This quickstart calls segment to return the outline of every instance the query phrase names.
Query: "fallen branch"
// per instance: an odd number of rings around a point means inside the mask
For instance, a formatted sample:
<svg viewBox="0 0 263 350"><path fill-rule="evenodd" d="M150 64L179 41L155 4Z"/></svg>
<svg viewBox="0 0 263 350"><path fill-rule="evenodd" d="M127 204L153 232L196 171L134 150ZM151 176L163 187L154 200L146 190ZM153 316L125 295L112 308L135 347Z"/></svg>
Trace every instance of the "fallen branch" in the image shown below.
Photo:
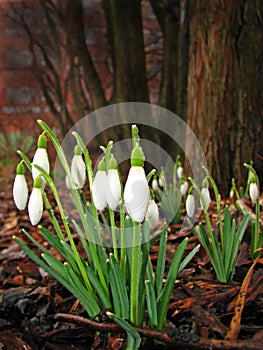
<svg viewBox="0 0 263 350"><path fill-rule="evenodd" d="M235 342L224 340L204 339L200 338L199 341L195 342L189 341L190 342L183 341L179 341L175 339L170 337L167 333L151 329L144 327L136 327L135 325L134 329L140 333L143 337L148 338L155 339L161 341L165 343L172 344L178 350L201 350L199 349L208 350L212 349L215 350L262 350L262 342L245 341ZM112 323L101 323L88 319L78 316L58 313L52 316L55 320L70 322L76 324L90 327L90 328L100 332L123 332L122 328L116 324Z"/></svg>

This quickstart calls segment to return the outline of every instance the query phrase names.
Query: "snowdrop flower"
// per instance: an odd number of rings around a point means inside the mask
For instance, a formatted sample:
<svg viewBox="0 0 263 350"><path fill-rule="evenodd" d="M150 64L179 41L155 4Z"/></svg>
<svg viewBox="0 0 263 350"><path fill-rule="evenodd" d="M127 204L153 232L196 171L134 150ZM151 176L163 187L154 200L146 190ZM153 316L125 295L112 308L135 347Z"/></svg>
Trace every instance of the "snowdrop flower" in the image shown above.
<svg viewBox="0 0 263 350"><path fill-rule="evenodd" d="M24 166L20 163L19 163L16 170L16 176L14 181L13 190L13 196L16 207L20 210L24 210L26 206L28 198L28 188L24 174Z"/></svg>
<svg viewBox="0 0 263 350"><path fill-rule="evenodd" d="M177 169L177 175L179 179L181 179L183 175L183 169L181 165L179 165Z"/></svg>
<svg viewBox="0 0 263 350"><path fill-rule="evenodd" d="M158 182L159 186L162 187L163 187L164 181L162 180L164 180L162 175L161 177L160 175Z"/></svg>
<svg viewBox="0 0 263 350"><path fill-rule="evenodd" d="M150 200L146 214L146 219L149 223L149 226L152 227L158 222L159 216L159 212L158 207L154 200Z"/></svg>
<svg viewBox="0 0 263 350"><path fill-rule="evenodd" d="M96 208L96 209L101 211L104 210L107 205L106 193L107 185L107 177L105 163L105 159L103 156L103 159L99 162L98 166L98 170L95 176L92 188L92 196L93 202Z"/></svg>
<svg viewBox="0 0 263 350"><path fill-rule="evenodd" d="M84 161L82 157L82 153L79 145L76 145L74 149L74 154L71 165L71 173L72 179L77 188L79 189L83 188L84 185L86 180L86 166Z"/></svg>
<svg viewBox="0 0 263 350"><path fill-rule="evenodd" d="M189 186L187 181L185 181L181 184L180 188L180 192L182 196L185 196L187 192Z"/></svg>
<svg viewBox="0 0 263 350"><path fill-rule="evenodd" d="M155 193L158 189L158 182L156 178L155 177L152 181L152 188L154 192L155 190Z"/></svg>
<svg viewBox="0 0 263 350"><path fill-rule="evenodd" d="M233 188L232 188L229 195L231 199L233 199L235 194Z"/></svg>
<svg viewBox="0 0 263 350"><path fill-rule="evenodd" d="M144 163L144 155L141 147L137 144L133 150L131 156L131 166L126 183L124 190L124 200L127 212L132 219L137 222L141 222L144 220L148 206L150 198L150 193L144 169L143 167Z"/></svg>
<svg viewBox="0 0 263 350"><path fill-rule="evenodd" d="M109 167L107 175L107 180L106 197L107 203L110 209L115 210L119 203L120 203L121 197L121 185L119 176L117 168L117 162L114 156L112 154L111 157L109 161Z"/></svg>
<svg viewBox="0 0 263 350"><path fill-rule="evenodd" d="M207 210L209 206L211 201L210 192L209 192L207 180L205 179L203 182L203 187L201 191L202 194L204 198L204 203L205 207L204 207L202 202L200 198L200 203L203 210Z"/></svg>
<svg viewBox="0 0 263 350"><path fill-rule="evenodd" d="M42 192L43 190L41 188L42 182L39 176L34 181L33 189L30 196L28 206L28 211L30 220L32 225L34 226L38 224L42 216L43 212L43 201Z"/></svg>
<svg viewBox="0 0 263 350"><path fill-rule="evenodd" d="M254 181L250 183L249 189L249 193L251 200L253 204L255 203L259 195L259 192L258 187L254 179L252 177L252 181Z"/></svg>
<svg viewBox="0 0 263 350"><path fill-rule="evenodd" d="M186 212L189 217L193 217L193 216L195 212L195 204L194 195L193 197L192 191L189 191L186 201Z"/></svg>
<svg viewBox="0 0 263 350"><path fill-rule="evenodd" d="M39 166L45 170L48 175L50 171L50 168L48 156L46 148L47 144L47 140L45 135L43 134L39 136L38 143L38 147L36 151L33 159L32 164L35 164ZM32 169L32 175L34 180L40 175L41 175L41 172L33 166ZM42 183L45 184L45 180L41 177Z"/></svg>

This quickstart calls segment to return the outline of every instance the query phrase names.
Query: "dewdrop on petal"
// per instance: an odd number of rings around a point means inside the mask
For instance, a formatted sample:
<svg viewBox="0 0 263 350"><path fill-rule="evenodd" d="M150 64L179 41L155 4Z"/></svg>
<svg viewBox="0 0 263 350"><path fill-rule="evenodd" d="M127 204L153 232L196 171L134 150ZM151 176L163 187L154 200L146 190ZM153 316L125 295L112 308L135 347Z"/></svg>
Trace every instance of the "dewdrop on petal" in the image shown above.
<svg viewBox="0 0 263 350"><path fill-rule="evenodd" d="M107 177L105 165L105 161L104 156L103 158L99 163L97 172L95 176L92 188L92 197L94 205L96 209L101 211L105 209L107 205L106 193Z"/></svg>
<svg viewBox="0 0 263 350"><path fill-rule="evenodd" d="M40 166L48 175L50 172L50 166L47 152L46 148L47 144L47 140L45 135L41 134L38 139L38 147L35 153L32 163L33 164ZM40 174L41 176L41 172L33 166L32 169L32 175L34 181ZM45 181L43 177L41 177L42 182L45 183Z"/></svg>
<svg viewBox="0 0 263 350"><path fill-rule="evenodd" d="M20 163L19 163L16 170L16 174L13 187L13 196L16 207L20 210L24 210L26 206L28 198L28 188L24 174L24 166Z"/></svg>
<svg viewBox="0 0 263 350"><path fill-rule="evenodd" d="M149 202L150 198L150 193L144 169L143 167L144 163L144 155L141 147L137 144L132 151L131 156L131 166L125 186L124 191L124 200L126 209L129 215L133 220L137 222L141 222L144 220Z"/></svg>
<svg viewBox="0 0 263 350"><path fill-rule="evenodd" d="M79 146L80 145L76 145L74 149L74 154L71 165L71 174L73 182L76 186L79 189L83 188L84 185L86 180L86 166L81 154L82 154L81 150Z"/></svg>
<svg viewBox="0 0 263 350"><path fill-rule="evenodd" d="M38 224L41 219L43 212L43 202L42 191L41 187L42 183L40 177L37 177L34 181L33 189L30 196L28 206L28 212L31 224L34 226Z"/></svg>
<svg viewBox="0 0 263 350"><path fill-rule="evenodd" d="M193 217L193 216L195 212L195 202L194 197L191 191L189 191L186 201L186 212L189 217Z"/></svg>
<svg viewBox="0 0 263 350"><path fill-rule="evenodd" d="M256 183L256 182L251 182L249 188L249 193L251 200L253 204L255 203L259 195L258 187ZM251 180L253 181L253 179Z"/></svg>
<svg viewBox="0 0 263 350"><path fill-rule="evenodd" d="M112 154L109 163L109 167L107 175L107 180L106 197L107 203L110 209L115 210L121 200L121 185L119 175L117 168L117 162L114 156Z"/></svg>
<svg viewBox="0 0 263 350"><path fill-rule="evenodd" d="M152 227L158 222L159 216L159 212L158 207L154 200L152 198L149 203L146 214L146 219L149 223L149 226Z"/></svg>

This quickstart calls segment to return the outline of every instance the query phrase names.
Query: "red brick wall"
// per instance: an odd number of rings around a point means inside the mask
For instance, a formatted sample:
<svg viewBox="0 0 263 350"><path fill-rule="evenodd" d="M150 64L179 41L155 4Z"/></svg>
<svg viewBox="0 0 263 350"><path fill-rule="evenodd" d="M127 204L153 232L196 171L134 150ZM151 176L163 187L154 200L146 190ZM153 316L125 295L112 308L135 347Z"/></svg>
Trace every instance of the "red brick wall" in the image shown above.
<svg viewBox="0 0 263 350"><path fill-rule="evenodd" d="M41 118L47 120L52 124L52 119L46 106L33 71L32 64L32 55L28 48L28 39L26 33L10 18L15 16L12 4L18 9L22 6L22 0L1 0L0 4L1 8L0 15L0 83L0 129L7 130L15 130L30 127L37 128L35 120ZM107 98L110 98L112 78L110 73L109 54L107 50L105 21L103 11L100 0L84 0L85 20L87 26L86 31L88 45L99 74L102 79ZM156 76L154 71L159 70L160 50L161 41L159 39L159 45L150 43L160 36L160 33L158 25L150 7L149 0L142 1L143 11L145 42L147 46L146 50L156 49L147 58L147 62L149 75L155 75L155 78L150 83L152 102L156 102L156 98L159 85L160 73ZM32 0L27 0L26 3L33 7L38 3Z"/></svg>

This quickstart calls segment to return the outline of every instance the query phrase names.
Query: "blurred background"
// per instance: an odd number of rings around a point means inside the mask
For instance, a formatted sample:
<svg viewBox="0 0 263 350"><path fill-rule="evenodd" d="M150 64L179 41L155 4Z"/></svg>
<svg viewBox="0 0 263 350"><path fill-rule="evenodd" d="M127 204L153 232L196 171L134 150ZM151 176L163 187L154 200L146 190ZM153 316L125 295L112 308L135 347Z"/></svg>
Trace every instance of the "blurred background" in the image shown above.
<svg viewBox="0 0 263 350"><path fill-rule="evenodd" d="M34 152L36 136L39 132L36 120L40 118L47 122L61 139L77 120L96 109L115 103L133 101L157 104L177 114L190 126L202 145L211 172L224 196L228 195L233 176L240 185L245 185L246 172L243 163L252 161L260 177L263 178L263 153L262 149L263 115L263 60L263 2L254 0L218 0L212 1L198 0L24 0L0 0L0 157L2 167L13 161L17 147L26 152ZM174 159L180 151L170 139L154 130L145 128L142 137L152 140L168 151ZM116 131L112 138L122 138L129 129L124 126ZM186 136L186 146L191 152L191 146Z"/></svg>

